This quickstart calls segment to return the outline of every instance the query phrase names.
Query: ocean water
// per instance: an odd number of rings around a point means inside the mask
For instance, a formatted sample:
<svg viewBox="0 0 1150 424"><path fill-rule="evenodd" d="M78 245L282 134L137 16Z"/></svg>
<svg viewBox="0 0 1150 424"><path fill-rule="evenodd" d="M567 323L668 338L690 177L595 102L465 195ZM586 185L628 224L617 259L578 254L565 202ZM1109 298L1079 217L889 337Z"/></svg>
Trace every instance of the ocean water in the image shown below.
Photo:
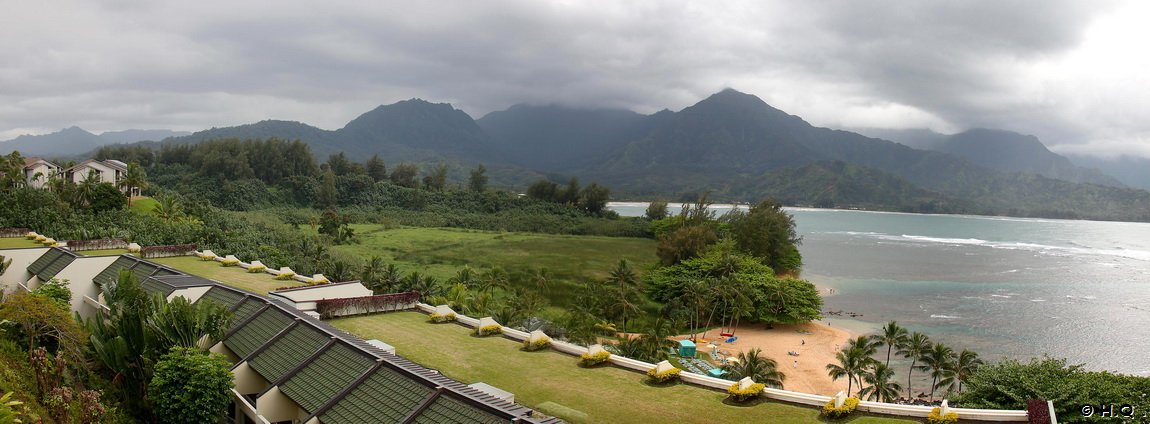
<svg viewBox="0 0 1150 424"><path fill-rule="evenodd" d="M1068 359L1087 368L1150 376L1150 224L944 215L929 215L814 209L790 209L803 240L800 247L804 260L803 277L836 293L826 299L826 310L862 314L854 319L832 316L831 322L858 333L877 328L890 319L958 349L969 348L991 361L1006 357L1021 359L1045 355ZM646 203L613 203L608 206L626 216L643 215ZM729 210L732 205L720 205L716 209Z"/></svg>

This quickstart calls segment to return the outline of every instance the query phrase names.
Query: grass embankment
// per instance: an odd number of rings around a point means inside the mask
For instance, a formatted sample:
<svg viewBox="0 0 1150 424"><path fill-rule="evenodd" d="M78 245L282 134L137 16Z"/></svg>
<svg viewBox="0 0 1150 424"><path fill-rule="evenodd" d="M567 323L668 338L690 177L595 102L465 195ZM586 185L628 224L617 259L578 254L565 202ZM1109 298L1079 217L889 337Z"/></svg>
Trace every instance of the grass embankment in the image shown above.
<svg viewBox="0 0 1150 424"><path fill-rule="evenodd" d="M22 237L13 237L9 238L0 238L0 249L24 248L37 247L44 247L42 244L33 240L29 240Z"/></svg>
<svg viewBox="0 0 1150 424"><path fill-rule="evenodd" d="M154 259L150 260L188 273L218 281L226 285L259 294L265 295L276 288L303 285L299 281L291 280L276 280L272 275L265 273L248 273L245 269L238 267L224 267L217 261L203 261L196 257L189 256Z"/></svg>
<svg viewBox="0 0 1150 424"><path fill-rule="evenodd" d="M520 352L521 343L499 337L475 338L468 329L456 324L428 324L426 315L414 312L398 312L332 320L332 324L366 339L379 339L396 347L398 354L464 383L484 382L514 393L518 402L573 423L592 423L603 422L647 424L653 422L735 423L740 422L802 423L819 422L817 409L769 401L746 407L723 404L726 393L684 384L662 387L644 385L644 374L610 366L588 369L580 368L575 357L548 350L533 352ZM856 423L913 423L917 421L861 416L844 422Z"/></svg>
<svg viewBox="0 0 1150 424"><path fill-rule="evenodd" d="M152 214L155 207L159 202L153 198L145 196L132 197L130 208L130 210L137 213Z"/></svg>
<svg viewBox="0 0 1150 424"><path fill-rule="evenodd" d="M99 250L90 250L75 252L81 255L88 256L106 256L126 254L129 253L127 249L101 249Z"/></svg>
<svg viewBox="0 0 1150 424"><path fill-rule="evenodd" d="M361 224L352 226L362 243L349 245L335 246L333 250L357 255L366 259L377 255L383 257L387 263L394 263L405 273L417 271L445 281L466 264L480 272L497 265L511 274L532 274L544 267L553 275L544 294L554 306L567 306L573 297L578 284L587 279L604 279L620 259L627 259L639 274L659 260L655 254L656 242L652 239L617 237L560 235L535 233L513 233L449 228L417 228L407 227L388 229L383 225ZM516 280L529 281L525 277Z"/></svg>

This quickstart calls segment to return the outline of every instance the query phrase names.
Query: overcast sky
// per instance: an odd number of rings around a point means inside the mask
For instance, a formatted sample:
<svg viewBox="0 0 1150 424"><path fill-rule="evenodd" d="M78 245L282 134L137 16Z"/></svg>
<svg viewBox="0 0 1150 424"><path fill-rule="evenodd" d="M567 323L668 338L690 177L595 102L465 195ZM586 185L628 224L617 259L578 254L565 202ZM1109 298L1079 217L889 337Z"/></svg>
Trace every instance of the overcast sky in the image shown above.
<svg viewBox="0 0 1150 424"><path fill-rule="evenodd" d="M1131 153L1150 157L1150 2L1142 1L757 1L465 1L451 2L333 1L329 2L241 1L54 0L5 2L0 18L0 141L25 133L42 134L75 124L94 132L134 128L196 130L274 119L301 121L332 130L373 107L415 97L452 104L475 117L519 103L626 108L646 113L668 108L676 111L726 87L757 95L770 104L823 127L928 128L949 133L973 127L1002 128L1036 135L1059 151L1104 154Z"/></svg>

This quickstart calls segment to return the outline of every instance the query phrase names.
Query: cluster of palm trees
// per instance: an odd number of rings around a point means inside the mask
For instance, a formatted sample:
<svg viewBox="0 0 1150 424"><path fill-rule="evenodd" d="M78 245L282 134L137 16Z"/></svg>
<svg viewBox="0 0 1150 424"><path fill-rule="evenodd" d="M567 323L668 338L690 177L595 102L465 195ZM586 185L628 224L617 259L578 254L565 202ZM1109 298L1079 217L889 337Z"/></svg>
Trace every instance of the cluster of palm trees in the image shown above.
<svg viewBox="0 0 1150 424"><path fill-rule="evenodd" d="M962 385L983 362L975 352L965 349L957 353L950 347L940 342L933 342L925 334L918 332L910 333L892 320L884 326L880 334L857 337L836 353L837 363L825 366L831 379L848 378L848 396L853 391L854 383L858 383L860 398L885 402L893 402L905 387L893 381L895 373L889 364L892 353L911 360L905 388L908 399L913 397L912 381L914 371L928 372L932 379L930 398L934 401L936 390L943 389L946 393L962 391ZM887 348L885 362L873 358L883 347Z"/></svg>

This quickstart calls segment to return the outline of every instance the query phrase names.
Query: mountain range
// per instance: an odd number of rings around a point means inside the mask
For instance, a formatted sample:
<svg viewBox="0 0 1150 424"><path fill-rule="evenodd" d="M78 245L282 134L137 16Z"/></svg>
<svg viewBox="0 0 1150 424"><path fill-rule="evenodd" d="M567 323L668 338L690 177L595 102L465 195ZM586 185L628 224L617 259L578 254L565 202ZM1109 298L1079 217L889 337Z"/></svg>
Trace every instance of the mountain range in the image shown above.
<svg viewBox="0 0 1150 424"><path fill-rule="evenodd" d="M19 151L25 156L74 156L90 151L107 144L114 144L131 143L143 141L158 141L170 137L187 135L191 133L166 130L130 130L105 132L98 135L78 127L73 126L53 133L41 135L22 135L10 140L0 142L0 151Z"/></svg>
<svg viewBox="0 0 1150 424"><path fill-rule="evenodd" d="M217 128L165 139L163 143L189 143L218 138L276 138L305 140L320 159L341 150L356 159L379 153L388 163L444 161L462 166L481 162L494 169L493 178L517 169L535 175L572 176L609 185L619 197L679 199L709 192L718 200L752 200L769 196L784 200L787 204L914 211L1103 219L1150 220L1150 196L1094 169L1083 168L1048 150L1037 138L1005 131L977 129L953 135L924 132L869 137L853 132L818 127L769 105L756 96L726 89L678 112L666 110L648 115L617 109L582 109L553 105L517 105L475 120L449 104L436 104L417 99L381 106L332 131L297 122L271 120L233 127ZM904 145L883 138L903 138Z"/></svg>

